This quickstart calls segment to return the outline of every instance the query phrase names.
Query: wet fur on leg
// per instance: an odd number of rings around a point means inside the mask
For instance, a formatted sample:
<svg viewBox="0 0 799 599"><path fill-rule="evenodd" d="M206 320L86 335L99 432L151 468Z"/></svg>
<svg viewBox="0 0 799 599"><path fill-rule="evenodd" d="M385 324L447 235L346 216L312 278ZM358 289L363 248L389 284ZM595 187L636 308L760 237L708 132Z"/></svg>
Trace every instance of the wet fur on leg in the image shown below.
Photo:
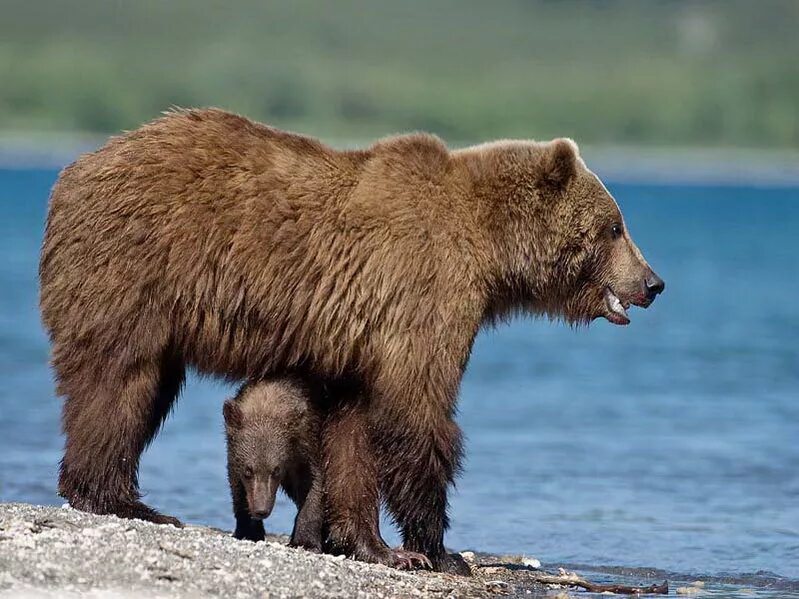
<svg viewBox="0 0 799 599"><path fill-rule="evenodd" d="M165 350L158 361L123 370L115 377L113 373L106 373L107 381L118 381L117 386L109 389L106 383L96 385L82 397L93 397L89 410L85 410L85 399L78 404L70 395L64 406L62 423L67 436L65 453L60 465L59 492L76 509L99 514L114 514L123 518L139 519L161 524L183 525L178 519L158 512L140 501L138 490L138 467L140 454L152 440L168 415L184 381L185 370L182 362L172 350ZM103 418L104 427L93 427L94 420ZM108 409L111 402L121 402L117 409ZM102 374L88 368L91 378ZM88 380L78 380L86 388ZM111 456L123 456L115 459Z"/></svg>
<svg viewBox="0 0 799 599"><path fill-rule="evenodd" d="M378 470L366 413L367 406L364 395L357 389L341 389L323 428L323 443L326 523L328 530L327 550L333 553L344 553L362 561L392 565L393 559L389 548L379 534L379 499Z"/></svg>
<svg viewBox="0 0 799 599"><path fill-rule="evenodd" d="M395 549L389 547L382 538L379 531L380 481L380 464L373 437L374 428L369 418L368 401L365 395L356 388L341 387L323 429L323 445L325 469L325 494L327 538L326 551L332 553L344 553L361 561L383 564L401 569L432 568L433 564L424 554L407 548Z"/></svg>
<svg viewBox="0 0 799 599"><path fill-rule="evenodd" d="M449 524L447 495L448 489L460 467L462 441L460 431L455 423L447 419L428 430L428 435L395 434L396 429L389 431L379 429L375 438L381 463L380 473L382 493L386 507L402 533L404 549L423 554L429 558L432 569L469 576L470 570L463 560L459 560L446 552L442 541ZM407 455L420 456L415 460L396 459Z"/></svg>

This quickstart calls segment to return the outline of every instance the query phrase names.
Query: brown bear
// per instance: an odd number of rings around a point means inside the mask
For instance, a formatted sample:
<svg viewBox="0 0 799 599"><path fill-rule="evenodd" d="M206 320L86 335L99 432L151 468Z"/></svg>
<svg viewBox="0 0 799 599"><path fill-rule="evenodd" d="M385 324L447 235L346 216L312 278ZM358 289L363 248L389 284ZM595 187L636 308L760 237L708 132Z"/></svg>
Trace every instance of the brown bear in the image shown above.
<svg viewBox="0 0 799 599"><path fill-rule="evenodd" d="M405 549L426 554L436 569L466 572L465 564L445 552L443 538L448 525L447 492L461 461L461 433L453 419L459 386L476 334L482 326L521 311L582 324L599 317L626 325L628 305L648 306L664 286L634 245L613 197L583 162L573 141L503 141L451 151L436 137L424 133L389 137L363 150L337 151L313 139L277 130L217 109L176 111L111 141L63 170L52 192L40 265L40 297L43 320L50 337L58 393L65 397L63 423L66 439L58 490L77 509L177 524L140 502L137 481L138 458L157 432L179 392L186 366L231 380L255 380L291 370L343 384L323 433L327 518L332 542L358 559L393 564L393 554L379 536L377 515L381 494L402 535Z"/></svg>
<svg viewBox="0 0 799 599"><path fill-rule="evenodd" d="M244 385L233 399L225 401L223 410L226 438L228 475L236 524L234 536L239 539L262 541L265 535L263 521L272 513L278 489L282 488L298 509L289 544L317 552L322 552L324 515L321 464L321 427L322 415L313 402L308 387L288 377Z"/></svg>

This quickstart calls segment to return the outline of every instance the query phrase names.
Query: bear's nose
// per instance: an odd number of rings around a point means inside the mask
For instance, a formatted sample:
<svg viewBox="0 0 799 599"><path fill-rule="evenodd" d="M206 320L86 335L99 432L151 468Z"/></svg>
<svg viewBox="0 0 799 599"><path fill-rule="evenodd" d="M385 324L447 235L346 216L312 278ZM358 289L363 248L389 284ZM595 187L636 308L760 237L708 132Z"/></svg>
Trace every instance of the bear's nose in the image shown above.
<svg viewBox="0 0 799 599"><path fill-rule="evenodd" d="M262 520L266 518L270 515L270 511L264 510L258 510L260 511L255 511L250 514L253 519Z"/></svg>
<svg viewBox="0 0 799 599"><path fill-rule="evenodd" d="M654 300L656 296L663 292L665 288L665 283L658 275L651 271L650 274L646 277L645 281L646 295L649 300Z"/></svg>

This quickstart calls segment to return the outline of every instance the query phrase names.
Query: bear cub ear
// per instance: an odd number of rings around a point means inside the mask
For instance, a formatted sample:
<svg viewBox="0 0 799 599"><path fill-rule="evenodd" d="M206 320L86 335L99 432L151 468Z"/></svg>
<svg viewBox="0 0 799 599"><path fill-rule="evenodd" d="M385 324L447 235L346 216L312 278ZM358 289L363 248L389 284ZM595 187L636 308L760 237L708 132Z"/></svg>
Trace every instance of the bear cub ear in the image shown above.
<svg viewBox="0 0 799 599"><path fill-rule="evenodd" d="M561 189L567 185L577 172L579 153L576 143L568 138L558 138L548 143L544 151L542 167L542 180L548 185L554 188Z"/></svg>
<svg viewBox="0 0 799 599"><path fill-rule="evenodd" d="M239 405L233 400L228 400L224 402L223 410L223 414L226 427L230 430L236 431L241 429L243 425L243 414Z"/></svg>

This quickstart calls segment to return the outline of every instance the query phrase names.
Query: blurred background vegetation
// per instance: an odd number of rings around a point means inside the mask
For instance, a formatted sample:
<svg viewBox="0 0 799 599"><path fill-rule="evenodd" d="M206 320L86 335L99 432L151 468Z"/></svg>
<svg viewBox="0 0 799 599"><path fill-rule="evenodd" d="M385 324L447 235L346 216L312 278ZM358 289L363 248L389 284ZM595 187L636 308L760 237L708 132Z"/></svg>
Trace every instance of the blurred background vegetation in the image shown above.
<svg viewBox="0 0 799 599"><path fill-rule="evenodd" d="M799 3L795 0L637 0L549 1L411 0L376 2L364 0L311 1L119 0L0 0L0 132L110 132L134 127L171 106L220 106L283 127L334 140L360 139L418 128L434 132L455 143L506 136L546 138L565 134L587 143L697 146L799 148Z"/></svg>

